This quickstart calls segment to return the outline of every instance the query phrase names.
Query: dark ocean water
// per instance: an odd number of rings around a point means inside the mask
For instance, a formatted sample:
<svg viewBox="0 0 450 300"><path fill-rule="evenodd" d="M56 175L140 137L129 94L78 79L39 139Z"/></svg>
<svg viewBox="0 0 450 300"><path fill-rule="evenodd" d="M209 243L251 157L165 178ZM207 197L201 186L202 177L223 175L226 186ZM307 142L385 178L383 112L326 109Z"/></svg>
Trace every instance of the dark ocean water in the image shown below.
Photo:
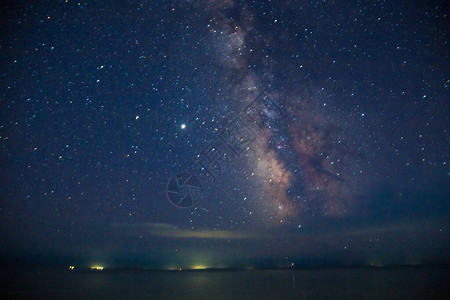
<svg viewBox="0 0 450 300"><path fill-rule="evenodd" d="M83 271L73 271L58 269L10 269L1 271L1 299L150 299L450 299L449 277L450 271L449 265L439 267L408 267L374 268L320 269L296 270L260 270L238 271L193 271L189 272L165 271Z"/></svg>

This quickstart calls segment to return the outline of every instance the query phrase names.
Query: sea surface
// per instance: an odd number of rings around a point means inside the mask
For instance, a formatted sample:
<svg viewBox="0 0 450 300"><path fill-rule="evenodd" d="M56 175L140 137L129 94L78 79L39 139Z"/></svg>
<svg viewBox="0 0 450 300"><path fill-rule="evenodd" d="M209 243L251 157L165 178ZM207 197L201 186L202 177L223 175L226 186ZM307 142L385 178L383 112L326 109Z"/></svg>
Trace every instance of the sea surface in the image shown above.
<svg viewBox="0 0 450 300"><path fill-rule="evenodd" d="M274 270L178 271L114 270L92 271L71 271L63 269L5 269L1 270L0 293L1 299L170 299L450 299L450 266L435 266L431 267L348 268L292 270Z"/></svg>

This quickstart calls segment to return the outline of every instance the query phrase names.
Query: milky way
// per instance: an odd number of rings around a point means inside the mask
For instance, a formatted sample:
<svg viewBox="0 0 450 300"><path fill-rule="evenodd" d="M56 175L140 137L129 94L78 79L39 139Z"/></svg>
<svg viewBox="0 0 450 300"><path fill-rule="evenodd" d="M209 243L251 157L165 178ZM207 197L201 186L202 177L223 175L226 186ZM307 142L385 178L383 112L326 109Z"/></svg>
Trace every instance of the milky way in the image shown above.
<svg viewBox="0 0 450 300"><path fill-rule="evenodd" d="M338 120L337 112L332 109L333 103L317 103L325 92L311 91L308 82L293 91L283 91L272 86L272 66L269 54L265 56L254 52L263 52L270 42L271 32L255 29L253 17L246 7L232 1L224 3L204 3L208 18L207 27L209 31L207 39L210 44L215 58L222 68L229 71L225 79L233 90L230 99L218 99L218 101L231 101L232 107L237 109L251 102L258 93L264 92L282 106L286 113L278 123L268 112L269 122L256 133L257 137L251 146L253 153L247 157L247 166L257 178L257 182L260 186L260 199L253 205L260 206L265 215L261 218L277 222L290 221L298 216L319 214L324 215L344 215L351 212L352 202L357 198L362 187L362 181L357 179L362 175L354 168L355 163L360 163L361 156L352 144L355 142L345 128L339 128L344 120ZM226 13L235 9L239 12L236 17L229 17ZM256 73L251 67L251 63L261 65L261 69ZM249 35L254 37L249 41Z"/></svg>

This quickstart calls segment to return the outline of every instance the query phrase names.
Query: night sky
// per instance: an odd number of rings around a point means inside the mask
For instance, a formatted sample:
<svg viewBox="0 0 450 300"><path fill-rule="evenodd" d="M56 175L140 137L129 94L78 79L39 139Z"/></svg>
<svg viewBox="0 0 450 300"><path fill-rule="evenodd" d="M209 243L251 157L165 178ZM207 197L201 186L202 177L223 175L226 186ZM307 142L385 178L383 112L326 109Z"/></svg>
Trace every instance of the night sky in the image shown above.
<svg viewBox="0 0 450 300"><path fill-rule="evenodd" d="M237 267L241 268L334 265L376 265L442 263L450 261L449 84L448 5L434 1L187 1L65 1L2 2L0 48L0 230L2 263L64 265L159 268ZM179 179L180 197L194 200L194 205L182 209L169 201L170 180ZM181 183L189 176L196 181L193 187Z"/></svg>

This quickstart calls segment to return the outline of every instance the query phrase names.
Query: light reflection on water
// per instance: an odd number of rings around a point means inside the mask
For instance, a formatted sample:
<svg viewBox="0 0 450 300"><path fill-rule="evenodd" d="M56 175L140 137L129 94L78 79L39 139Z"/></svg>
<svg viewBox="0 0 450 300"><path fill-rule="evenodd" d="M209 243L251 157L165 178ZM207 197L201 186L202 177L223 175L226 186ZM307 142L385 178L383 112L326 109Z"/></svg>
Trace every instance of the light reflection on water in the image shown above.
<svg viewBox="0 0 450 300"><path fill-rule="evenodd" d="M78 272L62 270L7 270L1 271L1 288L3 296L18 297L75 299L99 297L113 299L131 298L136 299L142 298L163 299L179 298L186 299L304 299L396 299L400 298L413 299L436 299L443 295L450 295L446 282L450 274L449 267L405 267L401 268L329 269L292 270L215 271L190 271L186 272L170 271L126 271Z"/></svg>

